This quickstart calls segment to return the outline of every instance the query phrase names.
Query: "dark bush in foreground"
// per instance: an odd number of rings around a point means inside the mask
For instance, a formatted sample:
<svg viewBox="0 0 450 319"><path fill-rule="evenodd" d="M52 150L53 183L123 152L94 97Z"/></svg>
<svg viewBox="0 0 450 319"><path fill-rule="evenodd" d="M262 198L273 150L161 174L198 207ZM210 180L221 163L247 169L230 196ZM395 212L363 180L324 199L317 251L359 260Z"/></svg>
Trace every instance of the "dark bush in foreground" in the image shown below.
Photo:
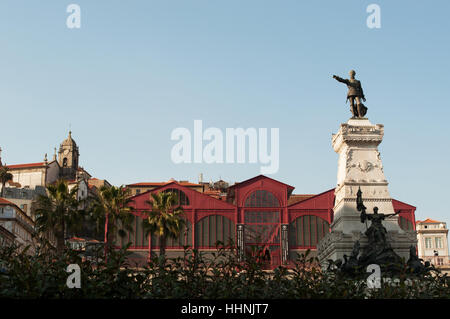
<svg viewBox="0 0 450 319"><path fill-rule="evenodd" d="M336 298L450 298L449 278L440 274L428 275L420 279L412 279L408 283L406 274L399 275L397 285L383 284L380 289L367 289L366 275L356 279L348 279L333 271L321 271L314 259L304 255L297 261L295 269L280 267L271 272L263 270L262 264L251 258L242 263L238 261L234 251L219 250L212 259L206 259L196 251L186 249L184 258L164 260L156 258L143 268L137 268L127 263L125 249L111 252L106 263L100 258L102 251L97 252L99 257L86 260L74 252L67 249L61 258L48 253L40 253L30 256L24 251L18 254L14 247L2 247L0 251L0 297L7 298L173 298L181 299L194 298L220 299L225 298L267 299ZM81 288L70 289L65 285L69 275L66 271L68 264L78 264L81 269Z"/></svg>

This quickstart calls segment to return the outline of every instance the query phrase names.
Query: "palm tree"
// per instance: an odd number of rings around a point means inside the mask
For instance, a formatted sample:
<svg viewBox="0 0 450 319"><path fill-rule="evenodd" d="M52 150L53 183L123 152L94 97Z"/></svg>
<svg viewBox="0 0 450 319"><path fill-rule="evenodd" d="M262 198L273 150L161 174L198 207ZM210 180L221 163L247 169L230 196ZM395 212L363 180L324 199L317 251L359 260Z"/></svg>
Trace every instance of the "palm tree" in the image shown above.
<svg viewBox="0 0 450 319"><path fill-rule="evenodd" d="M0 192L0 197L3 197L4 193L5 186L7 182L13 179L13 176L9 171L8 167L5 165L1 165L1 161L0 164L0 181L2 185L1 194Z"/></svg>
<svg viewBox="0 0 450 319"><path fill-rule="evenodd" d="M186 222L184 218L184 213L182 207L178 205L178 199L176 194L171 192L160 192L156 193L151 193L151 201L146 202L151 205L151 211L148 212L148 218L144 222L144 228L147 234L154 233L159 237L160 256L165 256L166 243L168 238L178 238Z"/></svg>
<svg viewBox="0 0 450 319"><path fill-rule="evenodd" d="M123 238L126 234L126 230L132 233L133 229L131 225L134 217L130 212L131 208L127 205L131 202L129 189L127 189L123 186L117 187L113 186L109 187L103 185L92 199L91 208L91 215L97 224L97 231L103 223L105 230L105 234L104 238L105 244L105 258L106 258L108 250L113 245L116 233Z"/></svg>
<svg viewBox="0 0 450 319"><path fill-rule="evenodd" d="M36 218L36 228L38 233L46 233L50 231L54 233L56 240L56 245L57 253L61 255L64 250L65 246L65 237L67 233L76 231L80 228L83 218L83 212L80 208L81 204L77 197L78 187L76 186L69 190L67 181L63 180L58 180L55 184L51 184L46 187L47 193L46 195L39 195L37 199Z"/></svg>

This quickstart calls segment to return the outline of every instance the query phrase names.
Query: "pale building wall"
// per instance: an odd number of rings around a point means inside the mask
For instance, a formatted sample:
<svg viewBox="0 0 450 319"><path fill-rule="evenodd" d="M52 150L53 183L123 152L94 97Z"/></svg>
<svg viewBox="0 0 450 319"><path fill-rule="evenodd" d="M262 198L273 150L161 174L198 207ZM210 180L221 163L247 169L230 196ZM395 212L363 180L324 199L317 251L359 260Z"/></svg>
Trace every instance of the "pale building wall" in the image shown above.
<svg viewBox="0 0 450 319"><path fill-rule="evenodd" d="M0 225L1 225L16 236L15 240L18 244L29 245L33 243L32 234L34 230L34 222L20 210L13 206L7 205L1 205L3 212L0 209Z"/></svg>
<svg viewBox="0 0 450 319"><path fill-rule="evenodd" d="M418 236L418 247L419 257L434 256L436 251L439 256L448 256L448 231L445 223L441 222L437 223L421 223L419 222L417 226ZM436 238L440 238L441 245L439 247L437 244ZM429 245L427 248L427 238Z"/></svg>
<svg viewBox="0 0 450 319"><path fill-rule="evenodd" d="M13 182L18 183L23 187L27 187L32 189L38 186L45 186L46 167L39 168L27 169L10 170L10 172L13 176Z"/></svg>
<svg viewBox="0 0 450 319"><path fill-rule="evenodd" d="M83 180L79 182L78 194L78 198L81 199L86 199L88 196L88 187L87 183Z"/></svg>
<svg viewBox="0 0 450 319"><path fill-rule="evenodd" d="M15 204L23 211L25 212L27 216L32 217L33 217L31 213L32 209L33 200L29 199L22 199L10 198L6 198L6 199Z"/></svg>
<svg viewBox="0 0 450 319"><path fill-rule="evenodd" d="M87 199L88 195L88 185L86 181L85 180L81 180L78 182L69 183L68 188L70 192L74 187L78 185L78 187L77 198L80 200Z"/></svg>
<svg viewBox="0 0 450 319"><path fill-rule="evenodd" d="M429 261L439 269L444 272L450 274L450 263L448 241L448 230L445 222L431 222L418 222L416 226L418 243L418 256L425 261Z"/></svg>

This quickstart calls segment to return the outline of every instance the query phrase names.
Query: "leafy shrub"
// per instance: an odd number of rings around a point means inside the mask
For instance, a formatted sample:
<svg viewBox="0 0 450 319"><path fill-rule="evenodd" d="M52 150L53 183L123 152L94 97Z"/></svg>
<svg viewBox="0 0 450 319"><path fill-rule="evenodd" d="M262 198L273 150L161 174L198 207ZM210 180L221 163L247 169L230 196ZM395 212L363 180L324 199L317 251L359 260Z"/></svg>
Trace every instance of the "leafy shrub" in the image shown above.
<svg viewBox="0 0 450 319"><path fill-rule="evenodd" d="M350 279L335 271L325 271L320 269L315 258L309 258L307 253L297 260L294 268L279 267L273 271L266 271L259 260L249 257L243 262L239 261L235 250L221 248L208 259L198 251L185 248L183 257L168 259L157 257L153 259L144 267L139 268L129 264L126 247L109 253L106 263L102 257L103 251L99 250L94 258L84 258L74 251L68 249L59 257L50 252L38 252L33 255L28 254L27 249L21 251L14 247L1 247L0 252L0 297L15 298L128 298L136 298L219 299L228 298L261 299L345 298L450 298L449 280L446 275L437 274L415 279L403 274L398 277L399 283L395 285L384 284L378 289L368 290L366 280L368 274L359 278ZM65 271L69 264L79 264L81 271L81 289L70 289L65 285L69 274Z"/></svg>

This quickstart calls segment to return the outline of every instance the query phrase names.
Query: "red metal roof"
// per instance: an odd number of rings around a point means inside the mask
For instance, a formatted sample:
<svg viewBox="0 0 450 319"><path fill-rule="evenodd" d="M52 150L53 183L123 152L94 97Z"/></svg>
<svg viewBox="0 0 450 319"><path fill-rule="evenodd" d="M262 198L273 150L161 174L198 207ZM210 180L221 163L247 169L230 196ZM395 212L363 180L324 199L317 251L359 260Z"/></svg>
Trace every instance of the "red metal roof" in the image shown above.
<svg viewBox="0 0 450 319"><path fill-rule="evenodd" d="M169 184L174 182L175 183L185 186L201 186L203 185L199 184L187 182L167 181L169 182L143 182L131 184L126 185L129 186L145 187L150 186L161 186Z"/></svg>
<svg viewBox="0 0 450 319"><path fill-rule="evenodd" d="M8 167L10 169L30 168L35 167L41 167L45 166L45 162L40 162L38 163L19 164L9 165L5 166Z"/></svg>
<svg viewBox="0 0 450 319"><path fill-rule="evenodd" d="M292 191L295 187L292 186L279 181L271 178L261 174L259 175L241 182L236 183L228 188L231 189L242 186L246 184L251 183L259 179L263 179L262 178L274 181L277 183L284 185L292 192Z"/></svg>
<svg viewBox="0 0 450 319"><path fill-rule="evenodd" d="M293 194L289 197L288 201L288 205L290 205L303 201L312 197L316 195L314 194Z"/></svg>

